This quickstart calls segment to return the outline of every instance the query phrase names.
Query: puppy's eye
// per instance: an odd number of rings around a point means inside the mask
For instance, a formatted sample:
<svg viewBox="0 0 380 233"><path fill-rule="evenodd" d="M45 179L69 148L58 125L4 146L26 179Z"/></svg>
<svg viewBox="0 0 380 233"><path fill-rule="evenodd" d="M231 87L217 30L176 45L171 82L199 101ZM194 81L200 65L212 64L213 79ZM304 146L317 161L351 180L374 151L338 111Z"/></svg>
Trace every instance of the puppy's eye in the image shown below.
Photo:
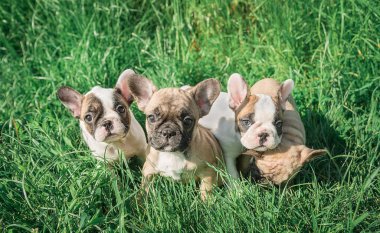
<svg viewBox="0 0 380 233"><path fill-rule="evenodd" d="M119 113L124 113L126 109L125 108L124 106L120 105L119 104L116 108L116 111Z"/></svg>
<svg viewBox="0 0 380 233"><path fill-rule="evenodd" d="M151 114L147 116L147 118L149 122L150 123L154 123L155 121L156 120L154 115L152 114Z"/></svg>
<svg viewBox="0 0 380 233"><path fill-rule="evenodd" d="M84 119L87 123L91 123L93 119L93 118L92 114L89 113L85 115Z"/></svg>
<svg viewBox="0 0 380 233"><path fill-rule="evenodd" d="M280 120L279 120L275 122L275 125L277 133L279 136L282 135L283 131L283 127L282 129L283 125L283 122Z"/></svg>
<svg viewBox="0 0 380 233"><path fill-rule="evenodd" d="M275 124L276 128L282 128L283 122L280 120L276 121Z"/></svg>
<svg viewBox="0 0 380 233"><path fill-rule="evenodd" d="M193 123L193 119L189 116L187 116L183 118L183 120L184 124L189 126L190 125Z"/></svg>
<svg viewBox="0 0 380 233"><path fill-rule="evenodd" d="M241 119L240 122L242 126L246 127L250 127L252 125L252 121L249 119Z"/></svg>

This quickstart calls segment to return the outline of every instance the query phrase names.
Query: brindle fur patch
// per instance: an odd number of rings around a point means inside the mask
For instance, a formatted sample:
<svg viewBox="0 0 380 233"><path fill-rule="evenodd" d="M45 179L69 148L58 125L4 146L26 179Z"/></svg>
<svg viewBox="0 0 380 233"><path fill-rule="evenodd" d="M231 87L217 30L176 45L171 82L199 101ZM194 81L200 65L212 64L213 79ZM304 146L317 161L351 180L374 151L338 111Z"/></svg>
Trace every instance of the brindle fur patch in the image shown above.
<svg viewBox="0 0 380 233"><path fill-rule="evenodd" d="M94 135L94 134L98 120L102 118L104 111L103 106L101 102L94 94L91 93L87 95L82 99L82 109L80 119L85 122L85 126L88 132L92 135ZM85 116L89 113L90 113L92 114L93 118L92 122L88 123L84 120Z"/></svg>
<svg viewBox="0 0 380 233"><path fill-rule="evenodd" d="M129 105L126 99L122 96L120 92L115 89L113 96L113 104L114 102L113 110L115 111L119 114L120 118L120 120L125 127L128 128L130 124L131 118L129 110ZM116 110L116 109L118 105L122 105L125 109L125 112L123 113L119 113Z"/></svg>
<svg viewBox="0 0 380 233"><path fill-rule="evenodd" d="M276 108L275 117L275 119L280 119L282 120L283 113L283 109L282 109L280 100L279 96L274 96L276 97L271 97L273 101Z"/></svg>
<svg viewBox="0 0 380 233"><path fill-rule="evenodd" d="M252 120L253 122L254 114L254 107L258 99L255 95L251 95L247 97L235 112L235 118L237 129L239 132L243 133L247 131L247 129L242 126L240 120L240 119L244 118L248 118Z"/></svg>

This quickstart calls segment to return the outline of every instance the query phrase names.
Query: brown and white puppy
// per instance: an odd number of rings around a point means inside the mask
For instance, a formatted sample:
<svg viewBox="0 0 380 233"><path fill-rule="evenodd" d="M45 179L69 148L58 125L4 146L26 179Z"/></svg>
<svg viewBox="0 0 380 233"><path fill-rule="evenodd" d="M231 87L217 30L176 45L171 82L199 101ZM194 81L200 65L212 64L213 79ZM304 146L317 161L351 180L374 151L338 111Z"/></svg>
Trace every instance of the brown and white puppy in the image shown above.
<svg viewBox="0 0 380 233"><path fill-rule="evenodd" d="M133 100L133 98L128 88L126 81L128 77L135 74L133 70L128 69L121 74L116 84L115 88L104 88L96 86L87 93L83 95L71 88L66 86L61 87L57 93L58 97L64 106L70 110L73 116L79 120L81 130L84 139L95 157L100 160L115 161L119 159L119 152L123 153L126 158L130 158L136 155L145 162L146 152L148 147L143 129L135 118L129 107Z"/></svg>
<svg viewBox="0 0 380 233"><path fill-rule="evenodd" d="M252 178L264 178L276 184L280 184L288 180L307 162L318 155L325 154L326 150L314 150L305 146L305 129L291 95L294 85L293 80L289 79L281 84L275 80L269 78L260 80L249 90L247 85L243 78L238 74L234 74L229 78L228 87L230 98L230 106L235 112L238 130L241 134L241 142L247 150L246 155L239 159L238 166L242 174L256 176Z"/></svg>
<svg viewBox="0 0 380 233"><path fill-rule="evenodd" d="M214 185L221 185L221 180L214 168L222 165L223 157L220 145L210 131L198 124L198 119L208 113L213 103L220 93L220 86L218 81L214 79L205 80L194 87L187 90L183 90L178 88L166 88L158 90L149 79L136 75L128 78L128 84L132 94L136 100L139 109L145 113L147 117L146 122L146 127L149 143L151 147L142 171L143 175L143 187L148 191L148 183L152 176L158 174L164 176L173 178L175 180L188 181L191 177L201 181L200 188L203 201Z"/></svg>
<svg viewBox="0 0 380 233"><path fill-rule="evenodd" d="M258 90L256 92L249 94L249 90L247 85L243 79L239 74L233 74L230 78L228 84L228 88L230 99L230 107L235 111L236 117L236 123L241 134L241 142L245 148L257 151L265 151L276 148L279 144L283 135L283 110L294 86L293 80L289 79L284 82L281 86L277 85L273 88L273 83L277 83L274 79L268 79L260 80L257 86L253 86L251 90L252 91ZM303 125L298 128L302 138L303 138L305 133Z"/></svg>

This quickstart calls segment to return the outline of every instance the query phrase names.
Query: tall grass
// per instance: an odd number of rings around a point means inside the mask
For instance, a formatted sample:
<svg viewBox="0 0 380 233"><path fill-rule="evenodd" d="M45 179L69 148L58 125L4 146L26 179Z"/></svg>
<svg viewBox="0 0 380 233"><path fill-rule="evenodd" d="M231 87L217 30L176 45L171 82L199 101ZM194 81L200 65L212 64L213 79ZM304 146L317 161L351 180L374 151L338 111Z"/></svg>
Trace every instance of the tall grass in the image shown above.
<svg viewBox="0 0 380 233"><path fill-rule="evenodd" d="M380 230L380 181L379 177L380 127L379 111L380 89L380 4L370 0L344 1L260 1L136 1L40 0L0 1L0 229L11 232L30 231L36 232L115 231L169 232L186 231L209 232L308 232L372 232ZM294 96L306 127L308 146L315 148L327 148L329 152L327 156L315 160L303 168L292 184L283 189L253 184L246 181L236 182L236 189L218 188L209 203L202 203L195 184L178 184L166 179L158 178L151 196L138 202L140 167L134 162L124 162L112 169L92 158L90 152L80 137L78 124L57 100L55 92L62 85L68 85L86 93L94 84L112 88L122 70L132 68L150 78L159 87L193 84L206 78L214 77L221 81L224 91L228 76L235 71L241 73L251 85L260 78L269 76L281 80L292 78L296 83ZM133 111L140 122L144 123L144 117L133 105Z"/></svg>

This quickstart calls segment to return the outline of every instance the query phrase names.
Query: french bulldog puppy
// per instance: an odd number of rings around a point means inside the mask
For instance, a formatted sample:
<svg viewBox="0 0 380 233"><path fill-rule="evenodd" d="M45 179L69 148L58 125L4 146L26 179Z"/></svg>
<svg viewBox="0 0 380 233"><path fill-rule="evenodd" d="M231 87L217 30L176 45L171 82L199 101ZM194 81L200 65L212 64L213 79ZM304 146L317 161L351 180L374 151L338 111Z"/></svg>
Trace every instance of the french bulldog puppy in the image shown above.
<svg viewBox="0 0 380 233"><path fill-rule="evenodd" d="M89 92L83 95L71 88L66 86L61 87L57 93L59 99L64 106L68 108L74 117L78 119L83 137L96 159L111 162L118 160L120 151L128 159L134 156L138 156L141 160L145 161L146 154L148 149L145 134L142 128L135 118L129 107L133 100L131 93L128 88L126 81L128 77L135 74L133 70L128 69L121 74L116 84L115 88L104 88L97 86L93 87Z"/></svg>
<svg viewBox="0 0 380 233"><path fill-rule="evenodd" d="M139 109L145 113L147 117L146 122L146 128L148 137L148 141L151 147L142 171L143 177L143 186L148 192L148 183L155 174L173 178L175 180L188 181L191 177L200 180L200 188L202 200L206 199L207 193L211 191L213 186L221 184L221 180L217 173L213 167L220 167L223 162L223 158L222 151L219 144L210 131L198 124L198 120L209 112L213 103L220 93L220 86L218 81L214 79L208 79L187 90L183 90L179 88L166 88L158 90L149 79L135 74L128 79L128 85L131 92L137 103Z"/></svg>
<svg viewBox="0 0 380 233"><path fill-rule="evenodd" d="M248 151L238 160L238 168L245 176L249 175L255 179L266 179L276 184L280 184L287 181L307 162L319 155L325 154L326 150L314 150L305 146L305 130L299 114L296 109L296 105L291 95L294 85L293 80L289 79L281 84L275 80L269 78L260 80L249 90L247 85L243 78L238 74L233 74L228 81L228 87L230 99L230 108L235 111L237 129L241 135L241 143Z"/></svg>

